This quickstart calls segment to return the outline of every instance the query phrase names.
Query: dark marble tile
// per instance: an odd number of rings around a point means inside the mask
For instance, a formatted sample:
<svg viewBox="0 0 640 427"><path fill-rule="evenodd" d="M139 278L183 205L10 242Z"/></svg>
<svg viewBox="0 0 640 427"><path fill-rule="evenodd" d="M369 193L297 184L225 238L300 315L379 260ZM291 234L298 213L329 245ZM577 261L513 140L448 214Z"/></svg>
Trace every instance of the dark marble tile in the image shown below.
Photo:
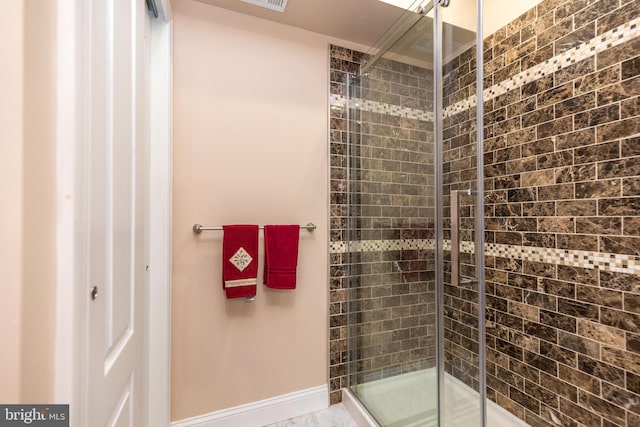
<svg viewBox="0 0 640 427"><path fill-rule="evenodd" d="M598 200L598 211L600 216L634 216L640 209L640 198L634 197L632 198L626 198L604 199Z"/></svg>
<svg viewBox="0 0 640 427"><path fill-rule="evenodd" d="M526 158L519 159L508 161L506 163L506 173L511 175L536 170L536 158L532 157L528 157ZM550 154L551 157L554 154Z"/></svg>
<svg viewBox="0 0 640 427"><path fill-rule="evenodd" d="M540 341L540 353L548 358L565 365L573 367L577 367L577 353L571 350L549 343L545 341Z"/></svg>
<svg viewBox="0 0 640 427"><path fill-rule="evenodd" d="M556 214L559 216L593 216L597 215L597 205L595 200L575 200L573 201L560 201L556 202Z"/></svg>
<svg viewBox="0 0 640 427"><path fill-rule="evenodd" d="M577 147L574 151L574 157L576 165L577 164L598 162L600 161L616 159L620 157L620 143L617 141L607 143Z"/></svg>
<svg viewBox="0 0 640 427"><path fill-rule="evenodd" d="M640 116L640 96L637 96L630 99L627 99L621 102L620 114L620 118L625 119Z"/></svg>
<svg viewBox="0 0 640 427"><path fill-rule="evenodd" d="M544 372L540 374L540 385L548 390L554 392L557 396L561 396L569 400L577 402L577 387L574 385L572 385L565 381L563 381L557 377L549 375ZM559 370L563 370L563 366L559 366ZM565 351L563 348L561 351ZM553 346L557 348L557 346Z"/></svg>
<svg viewBox="0 0 640 427"><path fill-rule="evenodd" d="M558 329L574 333L577 331L577 327L576 318L553 312L544 310L540 310L540 323Z"/></svg>
<svg viewBox="0 0 640 427"><path fill-rule="evenodd" d="M583 234L614 234L618 235L621 234L622 226L622 222L620 218L614 217L583 217L575 219L575 232Z"/></svg>
<svg viewBox="0 0 640 427"><path fill-rule="evenodd" d="M534 111L536 107L536 96L530 96L530 97L507 106L506 109L506 117L512 117L522 115ZM485 124L487 124L487 114L485 111Z"/></svg>
<svg viewBox="0 0 640 427"><path fill-rule="evenodd" d="M555 10L555 16L557 20L561 20L570 17L580 10L584 8L588 4L587 0L570 0L558 5Z"/></svg>
<svg viewBox="0 0 640 427"><path fill-rule="evenodd" d="M596 285L598 278L598 270L564 265L558 265L558 279L573 282L584 284L591 284Z"/></svg>
<svg viewBox="0 0 640 427"><path fill-rule="evenodd" d="M600 70L635 57L640 50L640 38L635 38L629 41L608 49L596 55L597 68Z"/></svg>
<svg viewBox="0 0 640 427"><path fill-rule="evenodd" d="M521 405L525 408L539 415L540 405L539 401L532 399L526 394L515 388L510 387L510 392L509 397L515 402Z"/></svg>
<svg viewBox="0 0 640 427"><path fill-rule="evenodd" d="M597 287L578 284L576 287L576 299L579 301L585 301L594 304L598 304L605 307L616 308L622 309L623 297L622 292Z"/></svg>
<svg viewBox="0 0 640 427"><path fill-rule="evenodd" d="M546 61L550 59L554 56L553 51L553 44L549 44L541 48L537 49L522 57L521 59L522 69L527 70Z"/></svg>
<svg viewBox="0 0 640 427"><path fill-rule="evenodd" d="M575 129L578 129L596 126L602 124L612 122L620 119L620 109L618 104L612 104L604 107L594 109L577 114L574 118L574 125ZM636 108L630 110L627 117L631 117Z"/></svg>
<svg viewBox="0 0 640 427"><path fill-rule="evenodd" d="M579 199L590 198L616 197L621 194L622 186L621 180L617 179L613 179L609 180L602 180L591 182L575 183L575 197Z"/></svg>
<svg viewBox="0 0 640 427"><path fill-rule="evenodd" d="M636 414L640 414L640 396L637 394L623 388L624 386L621 387L603 382L602 387L602 396L605 400L613 403L622 408L624 408ZM633 425L628 423L625 425Z"/></svg>
<svg viewBox="0 0 640 427"><path fill-rule="evenodd" d="M560 410L562 413L575 420L580 420L580 425L591 426L599 426L602 422L602 418L596 414L591 411L587 410L582 406L577 405L565 399L560 399Z"/></svg>
<svg viewBox="0 0 640 427"><path fill-rule="evenodd" d="M541 278L536 280L537 284L537 289L539 292L543 292L547 294L569 298L574 298L576 285L575 284L546 278Z"/></svg>
<svg viewBox="0 0 640 427"><path fill-rule="evenodd" d="M536 95L549 91L553 86L553 75L549 75L541 78L537 79L532 82L525 84L522 88L522 96L525 97ZM568 92L570 90L566 89L564 90Z"/></svg>
<svg viewBox="0 0 640 427"><path fill-rule="evenodd" d="M626 178L622 180L622 184L623 196L640 196L640 178L636 177Z"/></svg>
<svg viewBox="0 0 640 427"><path fill-rule="evenodd" d="M552 27L537 35L537 45L541 47L553 42L571 33L573 29L573 24L572 19L566 19L561 21Z"/></svg>
<svg viewBox="0 0 640 427"><path fill-rule="evenodd" d="M640 237L632 237L624 236L626 237L612 236L600 236L600 250L607 253L624 254L640 256Z"/></svg>
<svg viewBox="0 0 640 427"><path fill-rule="evenodd" d="M562 330L558 330L558 345L588 356L594 358L598 358L600 354L600 344L596 342Z"/></svg>
<svg viewBox="0 0 640 427"><path fill-rule="evenodd" d="M597 98L598 106L602 106L636 96L640 95L640 76L631 78L597 90Z"/></svg>
<svg viewBox="0 0 640 427"><path fill-rule="evenodd" d="M595 396L592 394L579 390L579 403L583 406L602 416L607 419L614 421L614 422L623 424L626 422L625 414L621 410L621 408L607 401Z"/></svg>
<svg viewBox="0 0 640 427"><path fill-rule="evenodd" d="M595 107L595 93L589 91L589 93L573 97L557 103L555 106L555 116L558 118L582 112Z"/></svg>
<svg viewBox="0 0 640 427"><path fill-rule="evenodd" d="M574 184L556 184L558 185L542 186L538 187L538 193L537 200L544 201L574 199L577 196L574 192Z"/></svg>
<svg viewBox="0 0 640 427"><path fill-rule="evenodd" d="M621 65L622 80L634 77L640 75L640 56L639 56L626 61L625 60Z"/></svg>
<svg viewBox="0 0 640 427"><path fill-rule="evenodd" d="M531 112L527 113L522 116L522 126L526 127L532 126L555 119L554 112L554 105L549 106L544 108L538 108Z"/></svg>
<svg viewBox="0 0 640 427"><path fill-rule="evenodd" d="M590 129L583 129L563 135L559 135L555 138L556 140L556 146L558 150L583 146L587 146L595 143L595 128Z"/></svg>
<svg viewBox="0 0 640 427"><path fill-rule="evenodd" d="M555 208L555 202L536 202L532 203L522 203L522 215L527 216L542 217L551 216L555 216L556 213Z"/></svg>
<svg viewBox="0 0 640 427"><path fill-rule="evenodd" d="M626 339L626 350L637 354L640 353L640 336L633 334L629 334L628 332Z"/></svg>
<svg viewBox="0 0 640 427"><path fill-rule="evenodd" d="M616 139L632 136L640 132L640 120L633 118L631 118L597 126L597 142L604 142Z"/></svg>
<svg viewBox="0 0 640 427"><path fill-rule="evenodd" d="M554 169L556 183L569 182L592 181L596 179L596 164L581 164L583 165L565 167Z"/></svg>
<svg viewBox="0 0 640 427"><path fill-rule="evenodd" d="M640 376L634 374L630 372L625 372L626 382L627 389L632 392L638 394L640 394Z"/></svg>
<svg viewBox="0 0 640 427"><path fill-rule="evenodd" d="M597 20L598 28L597 34L599 35L617 27L621 26L626 23L639 16L640 16L640 5L636 0L628 3L624 6L602 17Z"/></svg>
<svg viewBox="0 0 640 427"><path fill-rule="evenodd" d="M618 2L612 1L597 1L595 2L590 2L591 4L584 9L577 12L574 17L575 24L577 28L578 28L588 23L592 22L614 10L618 7Z"/></svg>
<svg viewBox="0 0 640 427"><path fill-rule="evenodd" d="M578 321L578 334L585 337L598 342L621 348L625 348L625 333L617 328L609 327L601 324L597 321L592 321L579 318Z"/></svg>
<svg viewBox="0 0 640 427"><path fill-rule="evenodd" d="M624 231L624 235L635 236L640 236L640 217L627 217L623 219L624 223L623 229ZM621 233L616 233L619 234Z"/></svg>
<svg viewBox="0 0 640 427"><path fill-rule="evenodd" d="M570 33L554 42L555 51L556 55L588 42L595 36L595 21L580 28L577 30Z"/></svg>
<svg viewBox="0 0 640 427"><path fill-rule="evenodd" d="M631 157L618 160L615 160L598 164L598 178L613 178L631 176L636 176L640 175L640 157Z"/></svg>
<svg viewBox="0 0 640 427"><path fill-rule="evenodd" d="M536 128L531 127L514 132L510 134L506 135L506 140L505 142L507 146L516 146L514 145L529 143L538 139L536 136Z"/></svg>
<svg viewBox="0 0 640 427"><path fill-rule="evenodd" d="M552 217L550 218L538 218L537 223L538 221L537 227L538 231L548 233L571 233L576 232L576 219L569 217Z"/></svg>
<svg viewBox="0 0 640 427"><path fill-rule="evenodd" d="M558 367L558 362L548 357L543 356L539 354L534 353L530 351L524 351L524 359L525 363L534 367L537 369L550 375L557 375Z"/></svg>
<svg viewBox="0 0 640 427"><path fill-rule="evenodd" d="M561 134L573 131L573 120L571 116L566 117L538 125L536 128L539 138L544 138ZM624 133L622 130L616 127L617 128L608 128L604 131L607 138L615 134ZM605 124L604 126L609 126L611 125ZM601 141L607 140L603 138ZM631 133L626 134L631 136Z"/></svg>
<svg viewBox="0 0 640 427"><path fill-rule="evenodd" d="M557 168L559 167L572 165L574 163L573 152L570 150L564 150L540 155L536 157L537 164L537 168L540 169Z"/></svg>
<svg viewBox="0 0 640 427"><path fill-rule="evenodd" d="M607 346L603 346L601 357L602 361L632 372L636 374L640 374L640 358L638 358L636 353L630 352Z"/></svg>
<svg viewBox="0 0 640 427"><path fill-rule="evenodd" d="M599 271L599 282L601 287L611 289L629 292L640 293L640 276L606 271ZM622 306L622 296L620 296L620 309Z"/></svg>
<svg viewBox="0 0 640 427"><path fill-rule="evenodd" d="M599 394L600 388L600 381L594 377L586 373L568 366L560 365L558 375L559 379L572 385L577 387L577 388L589 391L593 393ZM579 358L582 355L578 355Z"/></svg>
<svg viewBox="0 0 640 427"><path fill-rule="evenodd" d="M557 329L535 322L525 320L523 324L524 330L525 333L538 338L542 340L547 341L553 343L557 343Z"/></svg>
<svg viewBox="0 0 640 427"><path fill-rule="evenodd" d="M599 320L600 315L598 306L586 303L562 298L558 298L558 312L566 314L570 316L578 318L582 318L594 320Z"/></svg>
<svg viewBox="0 0 640 427"><path fill-rule="evenodd" d="M600 67L600 70L591 74L579 78L575 80L574 85L576 94L590 92L594 90L602 88L620 81L620 64L617 63L607 68Z"/></svg>
<svg viewBox="0 0 640 427"><path fill-rule="evenodd" d="M562 69L554 73L554 81L555 85L561 85L567 82L587 75L595 71L595 57L590 57L576 63Z"/></svg>
<svg viewBox="0 0 640 427"><path fill-rule="evenodd" d="M560 86L559 86L538 94L537 98L538 108L554 104L572 98L574 93L573 84L571 83L566 83Z"/></svg>
<svg viewBox="0 0 640 427"><path fill-rule="evenodd" d="M523 233L523 245L526 246L542 247L549 248L556 248L556 236L552 234L544 233Z"/></svg>
<svg viewBox="0 0 640 427"><path fill-rule="evenodd" d="M553 152L554 150L554 142L552 138L543 139L537 140L523 144L521 148L523 157L533 156L536 155Z"/></svg>
<svg viewBox="0 0 640 427"><path fill-rule="evenodd" d="M631 332L638 332L640 325L640 315L636 314L603 307L601 309L601 323L605 325L611 326Z"/></svg>

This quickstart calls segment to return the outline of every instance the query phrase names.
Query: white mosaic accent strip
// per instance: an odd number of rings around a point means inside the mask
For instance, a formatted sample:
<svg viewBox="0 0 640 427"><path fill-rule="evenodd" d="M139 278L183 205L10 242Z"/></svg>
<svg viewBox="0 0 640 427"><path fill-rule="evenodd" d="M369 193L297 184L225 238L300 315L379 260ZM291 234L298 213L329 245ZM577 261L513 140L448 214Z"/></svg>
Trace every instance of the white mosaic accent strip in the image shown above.
<svg viewBox="0 0 640 427"><path fill-rule="evenodd" d="M490 243L485 245L485 255L536 262L565 265L582 268L593 269L630 274L640 274L640 257L631 255L604 253L576 250L571 250L522 246L516 246L501 244L494 244Z"/></svg>
<svg viewBox="0 0 640 427"><path fill-rule="evenodd" d="M542 63L528 69L483 91L483 101L489 100L562 69L602 52L640 36L640 16L626 23L565 52L555 56ZM443 114L446 118L476 106L478 98L473 94L471 97L445 108Z"/></svg>
<svg viewBox="0 0 640 427"><path fill-rule="evenodd" d="M365 111L394 116L419 120L426 121L433 121L433 112L428 111L379 102L355 98L351 101L358 107ZM348 104L346 98L342 95L330 94L330 106L344 107Z"/></svg>
<svg viewBox="0 0 640 427"><path fill-rule="evenodd" d="M369 240L346 242L331 242L330 247L330 253L363 252L387 251L402 250L415 250L419 249L424 250L435 248L435 241L431 239L390 239L388 240Z"/></svg>
<svg viewBox="0 0 640 427"><path fill-rule="evenodd" d="M640 257L631 255L593 252L586 251L509 245L503 244L485 243L485 255L534 262L563 265L583 268L630 274L640 274ZM397 240L372 240L348 242L330 242L330 253L364 252L419 249L426 250L435 250L435 243L434 239L401 239ZM461 253L475 253L474 242L464 240L461 244ZM451 240L445 240L443 250L451 250Z"/></svg>

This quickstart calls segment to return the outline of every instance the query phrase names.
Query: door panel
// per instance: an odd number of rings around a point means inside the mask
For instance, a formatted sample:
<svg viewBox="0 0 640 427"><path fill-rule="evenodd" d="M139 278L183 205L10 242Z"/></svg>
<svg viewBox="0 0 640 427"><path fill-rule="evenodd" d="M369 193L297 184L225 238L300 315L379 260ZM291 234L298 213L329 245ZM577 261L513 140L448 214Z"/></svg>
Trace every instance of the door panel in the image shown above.
<svg viewBox="0 0 640 427"><path fill-rule="evenodd" d="M145 115L145 62L144 46L146 10L144 0L91 0L90 81L90 163L87 176L90 192L88 199L90 287L97 287L98 291L89 308L89 418L95 426L143 426L142 371L142 359L144 275L144 225Z"/></svg>

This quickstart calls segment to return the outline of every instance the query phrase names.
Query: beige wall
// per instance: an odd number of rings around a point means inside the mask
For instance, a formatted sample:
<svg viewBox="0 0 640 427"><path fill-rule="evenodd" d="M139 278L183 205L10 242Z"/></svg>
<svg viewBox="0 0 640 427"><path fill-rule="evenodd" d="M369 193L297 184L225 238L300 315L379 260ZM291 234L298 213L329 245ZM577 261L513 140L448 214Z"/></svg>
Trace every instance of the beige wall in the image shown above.
<svg viewBox="0 0 640 427"><path fill-rule="evenodd" d="M0 218L0 279L2 295L0 307L0 402L5 403L51 402L53 395L53 373L55 321L55 228L56 224L55 193L55 78L54 72L55 36L55 1L9 0L3 3L3 12L0 16L0 57L5 58L0 86L0 128L3 138L0 148L0 199L3 203Z"/></svg>
<svg viewBox="0 0 640 427"><path fill-rule="evenodd" d="M0 300L0 340L2 347L0 354L0 403L17 403L20 399L20 360L22 248L22 179L23 101L22 97L23 81L23 27L24 23L23 0L8 0L3 3L3 9L0 15L0 55L3 59L0 83L0 130L2 137L0 144L0 200L2 200L2 212L0 216L0 287L2 296Z"/></svg>
<svg viewBox="0 0 640 427"><path fill-rule="evenodd" d="M316 386L327 384L327 252L328 41L327 37L231 12L189 0L174 1L174 153L172 375L172 419L177 420ZM298 290L274 292L262 287L262 237L261 233L258 295L255 301L226 300L221 287L221 232L206 232L198 237L191 232L192 224L218 225L234 223L282 224L312 221L319 227L315 232L301 231L298 272Z"/></svg>

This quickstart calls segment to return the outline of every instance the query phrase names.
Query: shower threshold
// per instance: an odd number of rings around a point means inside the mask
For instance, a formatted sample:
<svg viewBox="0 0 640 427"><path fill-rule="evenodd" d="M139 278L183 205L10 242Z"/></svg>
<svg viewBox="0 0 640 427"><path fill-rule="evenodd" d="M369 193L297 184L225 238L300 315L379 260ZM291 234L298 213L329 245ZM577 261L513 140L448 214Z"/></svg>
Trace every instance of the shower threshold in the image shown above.
<svg viewBox="0 0 640 427"><path fill-rule="evenodd" d="M343 389L343 403L361 427L376 427L380 426L391 427L437 427L436 399L434 395L437 379L435 367L423 370L357 385L357 397L353 390ZM479 426L479 394L449 374L445 374L445 400L443 416L445 426L459 426L472 427ZM525 427L529 425L488 399L487 404L487 427Z"/></svg>

